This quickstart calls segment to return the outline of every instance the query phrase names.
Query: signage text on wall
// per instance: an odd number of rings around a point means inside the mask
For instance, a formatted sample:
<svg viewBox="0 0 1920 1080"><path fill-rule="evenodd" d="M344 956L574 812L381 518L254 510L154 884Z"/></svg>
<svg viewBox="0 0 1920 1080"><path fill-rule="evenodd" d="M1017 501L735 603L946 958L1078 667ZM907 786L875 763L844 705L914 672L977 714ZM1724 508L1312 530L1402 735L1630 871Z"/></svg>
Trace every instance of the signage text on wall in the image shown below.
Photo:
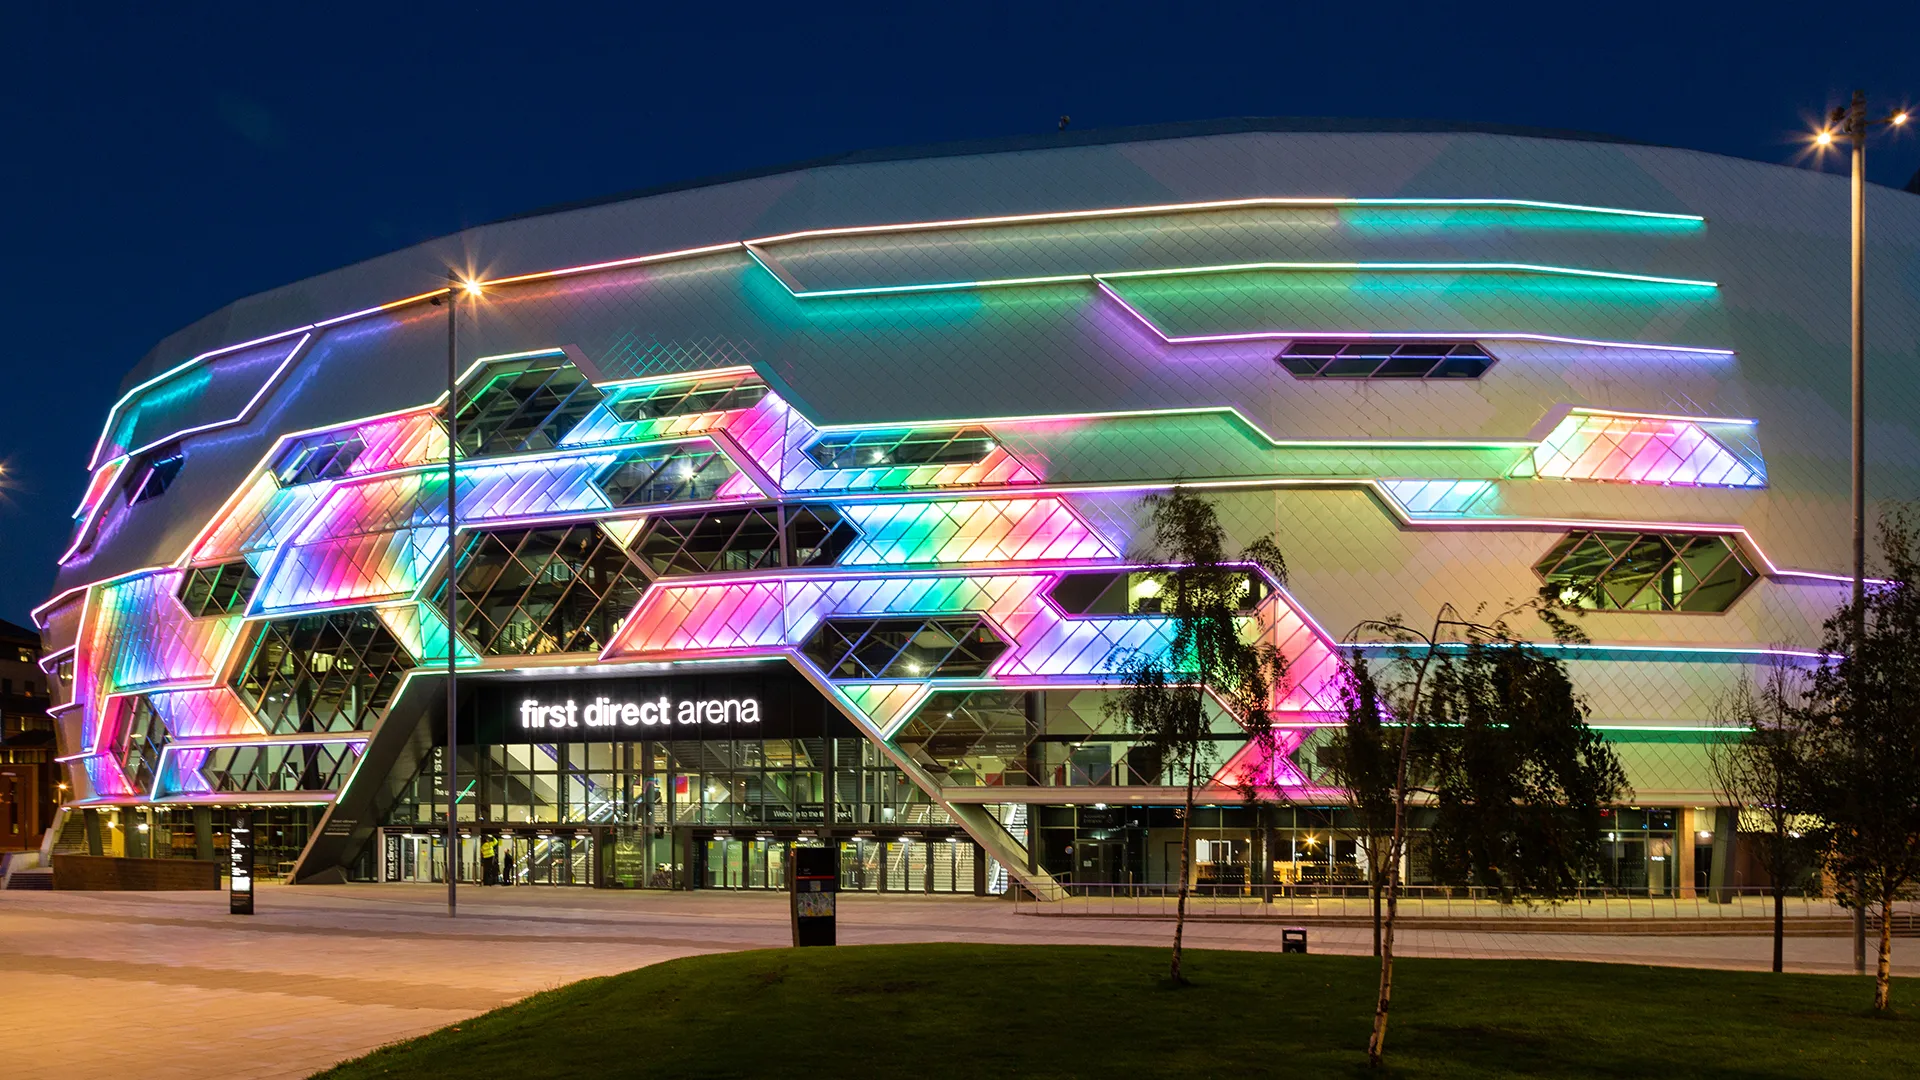
<svg viewBox="0 0 1920 1080"><path fill-rule="evenodd" d="M518 712L519 728L524 731L563 729L630 729L707 724L758 724L761 718L760 700L750 697L693 699L665 695L639 700L597 696L584 703L572 698L559 702L529 697L521 701Z"/></svg>

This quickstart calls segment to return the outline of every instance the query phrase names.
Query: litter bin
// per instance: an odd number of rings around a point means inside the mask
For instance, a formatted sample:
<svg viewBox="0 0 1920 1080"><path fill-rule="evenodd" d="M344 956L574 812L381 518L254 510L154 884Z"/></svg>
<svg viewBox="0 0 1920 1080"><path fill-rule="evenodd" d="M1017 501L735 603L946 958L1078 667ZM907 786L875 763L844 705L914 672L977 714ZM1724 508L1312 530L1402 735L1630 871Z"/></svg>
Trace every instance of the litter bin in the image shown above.
<svg viewBox="0 0 1920 1080"><path fill-rule="evenodd" d="M1282 934L1282 952L1304 954L1308 952L1306 928L1301 927L1284 928Z"/></svg>

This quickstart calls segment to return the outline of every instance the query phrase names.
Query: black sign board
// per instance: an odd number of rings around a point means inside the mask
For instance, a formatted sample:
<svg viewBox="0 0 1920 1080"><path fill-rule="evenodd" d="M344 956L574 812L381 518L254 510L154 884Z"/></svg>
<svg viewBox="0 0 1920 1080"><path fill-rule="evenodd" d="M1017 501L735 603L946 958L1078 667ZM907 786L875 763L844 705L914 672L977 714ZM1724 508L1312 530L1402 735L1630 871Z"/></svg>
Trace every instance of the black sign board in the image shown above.
<svg viewBox="0 0 1920 1080"><path fill-rule="evenodd" d="M249 811L241 811L234 816L229 827L230 914L251 916L254 912L254 843L253 814Z"/></svg>
<svg viewBox="0 0 1920 1080"><path fill-rule="evenodd" d="M823 847L795 847L791 849L790 874L792 909L793 944L797 947L810 946L831 946L836 944L836 904L839 879L838 846L830 845Z"/></svg>
<svg viewBox="0 0 1920 1080"><path fill-rule="evenodd" d="M472 688L463 680L459 739L463 745L496 745L517 743L612 742L820 737L826 734L853 736L857 734L814 687L789 668L624 679L476 680Z"/></svg>

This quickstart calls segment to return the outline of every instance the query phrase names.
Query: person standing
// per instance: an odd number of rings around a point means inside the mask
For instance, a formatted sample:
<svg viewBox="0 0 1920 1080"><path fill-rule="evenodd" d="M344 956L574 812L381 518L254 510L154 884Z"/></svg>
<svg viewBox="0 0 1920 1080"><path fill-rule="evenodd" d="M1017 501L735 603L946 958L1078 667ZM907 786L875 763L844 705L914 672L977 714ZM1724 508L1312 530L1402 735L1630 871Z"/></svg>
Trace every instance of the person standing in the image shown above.
<svg viewBox="0 0 1920 1080"><path fill-rule="evenodd" d="M482 840L481 847L482 881L483 885L498 885L498 866L497 859L499 843L496 834L484 834Z"/></svg>
<svg viewBox="0 0 1920 1080"><path fill-rule="evenodd" d="M515 873L515 859L511 844L509 844L504 854L503 873L503 879L502 884L509 886L516 884Z"/></svg>

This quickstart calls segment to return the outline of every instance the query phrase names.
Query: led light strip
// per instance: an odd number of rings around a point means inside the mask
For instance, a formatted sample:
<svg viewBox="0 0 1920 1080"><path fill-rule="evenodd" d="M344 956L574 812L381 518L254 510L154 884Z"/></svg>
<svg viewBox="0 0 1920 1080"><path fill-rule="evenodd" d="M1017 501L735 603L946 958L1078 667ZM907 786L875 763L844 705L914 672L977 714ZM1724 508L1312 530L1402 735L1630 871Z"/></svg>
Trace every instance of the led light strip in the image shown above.
<svg viewBox="0 0 1920 1080"><path fill-rule="evenodd" d="M915 284L796 290L787 275L776 273L763 260L756 260L798 300L937 293L1040 285L1085 283L1097 286L1122 280L1264 272L1340 272L1345 273L1400 272L1471 273L1558 276L1717 290L1718 282L1540 264L1501 262L1265 262L1125 271L1094 272Z"/></svg>
<svg viewBox="0 0 1920 1080"><path fill-rule="evenodd" d="M476 287L502 286L678 260L742 250L758 261L753 249L802 240L938 230L1256 208L1340 208L1391 207L1472 208L1554 211L1701 224L1706 220L1698 215L1636 210L1534 200L1486 198L1257 197L1236 199L1010 215L804 230L747 240L726 242L472 282ZM211 359L237 351L452 294L455 289L443 287L196 355L134 386L115 400L88 464L89 472L95 467L119 411L146 390Z"/></svg>
<svg viewBox="0 0 1920 1080"><path fill-rule="evenodd" d="M1556 211L1676 221L1698 224L1706 221L1702 216L1534 200L1494 198L1356 197L1251 197L1247 198L954 219L862 226L832 227L779 234L752 241L763 246L803 240L881 234L1102 219L1242 209L1279 208L1352 208L1381 207L1476 208Z"/></svg>
<svg viewBox="0 0 1920 1080"><path fill-rule="evenodd" d="M245 349L278 341L299 334L306 334L329 327L410 305L449 293L449 289L441 288L278 332L238 344L226 346L199 354L138 384L121 395L110 408L102 433L89 460L88 470L98 467L99 458L121 409L146 390L207 361Z"/></svg>
<svg viewBox="0 0 1920 1080"><path fill-rule="evenodd" d="M1299 330L1276 330L1194 335L1171 335L1104 281L1096 284L1104 295L1165 343L1171 345L1192 345L1306 339L1351 341L1524 341L1601 348L1731 357L1736 353L1732 350L1704 347L1594 339L1540 333L1505 331L1483 332L1374 332Z"/></svg>
<svg viewBox="0 0 1920 1080"><path fill-rule="evenodd" d="M1762 647L1580 643L1576 642L1523 642L1526 646L1544 651L1583 652L1691 653L1707 655L1773 657L1808 660L1824 660L1830 655L1817 651ZM1371 642L1341 642L1338 647L1344 650L1381 652L1399 650L1416 651L1425 647L1415 643ZM1458 651L1468 648L1466 643L1442 642L1436 647L1444 651Z"/></svg>

